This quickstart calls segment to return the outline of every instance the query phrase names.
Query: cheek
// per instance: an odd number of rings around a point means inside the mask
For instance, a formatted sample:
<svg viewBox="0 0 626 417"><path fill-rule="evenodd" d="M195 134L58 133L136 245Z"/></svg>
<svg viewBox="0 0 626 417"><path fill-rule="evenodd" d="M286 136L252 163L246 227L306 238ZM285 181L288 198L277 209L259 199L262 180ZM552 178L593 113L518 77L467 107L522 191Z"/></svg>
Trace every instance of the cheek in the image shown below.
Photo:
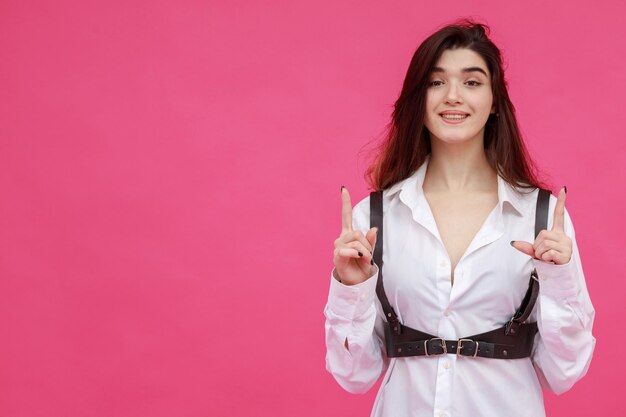
<svg viewBox="0 0 626 417"><path fill-rule="evenodd" d="M438 98L435 90L431 89L429 89L426 94L425 101L427 111L428 111L432 110L435 106Z"/></svg>
<svg viewBox="0 0 626 417"><path fill-rule="evenodd" d="M435 121L438 116L439 115L435 114L433 109L427 109L426 114L424 119L424 123L425 127L429 130L433 130L431 129Z"/></svg>
<svg viewBox="0 0 626 417"><path fill-rule="evenodd" d="M483 104L484 102L483 107L485 108L489 111L491 111L493 104L493 97L491 93L488 93L482 98Z"/></svg>
<svg viewBox="0 0 626 417"><path fill-rule="evenodd" d="M433 93L429 93L426 98L425 109L425 121L433 120L434 119L438 116L436 112L436 106L437 108L436 101L436 96L435 98Z"/></svg>

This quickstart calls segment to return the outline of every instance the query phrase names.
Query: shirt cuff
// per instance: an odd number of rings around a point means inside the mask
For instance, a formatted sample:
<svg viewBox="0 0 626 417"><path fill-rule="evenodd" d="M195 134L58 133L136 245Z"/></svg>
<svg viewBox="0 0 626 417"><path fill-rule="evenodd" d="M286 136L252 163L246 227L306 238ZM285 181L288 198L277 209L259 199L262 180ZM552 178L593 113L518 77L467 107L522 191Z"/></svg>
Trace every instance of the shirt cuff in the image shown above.
<svg viewBox="0 0 626 417"><path fill-rule="evenodd" d="M335 277L335 268L331 274L331 281L328 299L328 306L334 314L345 318L350 319L363 315L372 305L376 296L376 288L378 273L378 267L374 265L372 274L369 278L362 282L354 285L345 285L339 282Z"/></svg>
<svg viewBox="0 0 626 417"><path fill-rule="evenodd" d="M565 298L576 297L581 290L578 283L576 266L572 255L568 263L559 265L537 259L533 259L534 265L535 266L540 284L540 294L547 295L556 298Z"/></svg>

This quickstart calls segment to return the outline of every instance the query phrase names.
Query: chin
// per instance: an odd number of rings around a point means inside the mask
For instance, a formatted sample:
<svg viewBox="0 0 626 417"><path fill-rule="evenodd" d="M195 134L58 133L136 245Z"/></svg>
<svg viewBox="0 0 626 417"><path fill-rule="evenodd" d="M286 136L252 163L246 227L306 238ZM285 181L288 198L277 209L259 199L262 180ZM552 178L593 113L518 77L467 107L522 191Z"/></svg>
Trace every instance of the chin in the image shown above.
<svg viewBox="0 0 626 417"><path fill-rule="evenodd" d="M442 135L442 136L431 135L431 141L433 138L438 141L441 142L452 145L459 144L468 143L477 140L477 136L470 136L462 135L464 136L450 135L446 136Z"/></svg>
<svg viewBox="0 0 626 417"><path fill-rule="evenodd" d="M481 130L473 131L469 131L466 129L460 129L456 131L447 129L433 129L434 133L429 130L430 134L430 138L443 142L453 144L457 143L470 142L477 140L481 137Z"/></svg>

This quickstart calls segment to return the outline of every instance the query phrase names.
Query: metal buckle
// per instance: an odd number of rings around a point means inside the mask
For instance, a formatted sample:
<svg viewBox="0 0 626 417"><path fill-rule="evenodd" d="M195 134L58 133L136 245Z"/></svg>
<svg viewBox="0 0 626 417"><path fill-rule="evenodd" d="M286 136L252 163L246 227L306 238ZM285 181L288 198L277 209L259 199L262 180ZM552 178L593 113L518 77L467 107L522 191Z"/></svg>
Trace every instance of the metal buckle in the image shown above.
<svg viewBox="0 0 626 417"><path fill-rule="evenodd" d="M459 339L458 342L456 353L458 355L465 356L469 356L467 355L462 355L461 352L463 342L471 342L475 343L475 349L474 353L471 357L476 357L478 352L478 346L479 348L478 342L471 339Z"/></svg>
<svg viewBox="0 0 626 417"><path fill-rule="evenodd" d="M535 267L531 273L531 278L539 282L538 274L536 270L536 269Z"/></svg>
<svg viewBox="0 0 626 417"><path fill-rule="evenodd" d="M519 330L521 323L514 321L515 317L514 317L506 324L505 329L505 335L516 335L518 330Z"/></svg>
<svg viewBox="0 0 626 417"><path fill-rule="evenodd" d="M440 355L447 354L447 347L444 339L440 337L435 337L424 341L424 349L426 356L435 356ZM435 341L437 340L441 341L441 345L443 349L443 352L439 354L440 353L434 354L429 354L428 351L428 347L427 343L431 341Z"/></svg>

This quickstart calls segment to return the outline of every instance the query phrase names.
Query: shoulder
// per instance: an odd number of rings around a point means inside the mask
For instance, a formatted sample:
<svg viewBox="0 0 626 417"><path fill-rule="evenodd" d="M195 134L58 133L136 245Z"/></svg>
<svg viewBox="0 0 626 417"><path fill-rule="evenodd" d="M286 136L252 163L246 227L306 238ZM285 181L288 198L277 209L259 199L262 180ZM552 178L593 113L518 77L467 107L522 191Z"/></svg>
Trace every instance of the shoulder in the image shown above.
<svg viewBox="0 0 626 417"><path fill-rule="evenodd" d="M537 206L540 189L536 188L534 189L529 189L517 194L518 201L523 209L523 214L530 217L531 216L534 218L537 212L538 204ZM553 226L555 211L557 207L558 197L552 191L548 189L548 193L547 216L547 229L550 230ZM565 206L563 215L564 219L564 224L566 233L573 232L573 226L569 211Z"/></svg>
<svg viewBox="0 0 626 417"><path fill-rule="evenodd" d="M504 205L512 208L519 215L523 217L534 217L536 213L537 204L539 200L541 188L527 186L527 187L513 185L507 182L501 177L499 177L499 198ZM550 205L554 205L553 198L556 202L556 198L552 196L551 190L547 190Z"/></svg>
<svg viewBox="0 0 626 417"><path fill-rule="evenodd" d="M354 205L353 210L353 216L357 214L362 215L369 217L371 204L371 196L374 192L370 192L363 198L359 202ZM386 211L391 201L395 198L399 198L399 193L401 189L397 187L391 187L391 188L383 190L383 210Z"/></svg>
<svg viewBox="0 0 626 417"><path fill-rule="evenodd" d="M353 208L353 228L360 230L367 230L370 226L371 198L372 193L368 193L365 197L360 200ZM382 191L383 201L383 216L387 213L395 200L399 200L401 188L398 184Z"/></svg>

